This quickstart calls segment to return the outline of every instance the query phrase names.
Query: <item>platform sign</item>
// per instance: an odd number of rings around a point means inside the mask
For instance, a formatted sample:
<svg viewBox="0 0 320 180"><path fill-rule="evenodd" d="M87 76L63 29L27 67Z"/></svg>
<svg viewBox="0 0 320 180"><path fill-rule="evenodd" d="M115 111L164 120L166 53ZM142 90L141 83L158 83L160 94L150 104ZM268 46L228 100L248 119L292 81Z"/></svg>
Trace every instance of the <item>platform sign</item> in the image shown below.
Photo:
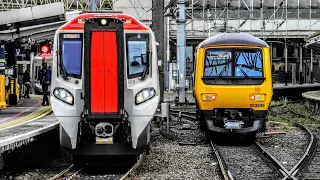
<svg viewBox="0 0 320 180"><path fill-rule="evenodd" d="M0 75L3 74L5 74L5 46L4 45L0 45Z"/></svg>
<svg viewBox="0 0 320 180"><path fill-rule="evenodd" d="M17 56L26 57L25 52L26 51L22 48L16 48L15 50L16 54L15 55Z"/></svg>

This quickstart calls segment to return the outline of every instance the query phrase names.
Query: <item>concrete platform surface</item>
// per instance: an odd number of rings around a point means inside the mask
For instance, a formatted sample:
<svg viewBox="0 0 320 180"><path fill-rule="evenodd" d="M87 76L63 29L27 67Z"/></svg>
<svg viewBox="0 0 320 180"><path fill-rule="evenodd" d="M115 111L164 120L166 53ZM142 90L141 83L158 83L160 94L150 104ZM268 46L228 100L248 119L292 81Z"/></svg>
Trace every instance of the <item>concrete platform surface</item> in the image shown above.
<svg viewBox="0 0 320 180"><path fill-rule="evenodd" d="M16 106L11 106L7 108L0 111L0 130L4 128L29 121L39 116L40 116L48 111L50 111L51 107L49 106L42 106L41 104L42 100L42 96L32 96L31 99L22 99L20 103Z"/></svg>
<svg viewBox="0 0 320 180"><path fill-rule="evenodd" d="M30 142L33 142L36 136L40 135L43 133L47 132L56 128L58 128L59 124L58 120L57 120L52 112L51 113L51 114L40 118L36 120L20 124L13 126L8 127L0 130L0 155L4 152L10 150L12 150Z"/></svg>
<svg viewBox="0 0 320 180"><path fill-rule="evenodd" d="M320 91L308 91L310 92L306 92L302 94L303 97L307 99L315 100L316 101L320 101Z"/></svg>

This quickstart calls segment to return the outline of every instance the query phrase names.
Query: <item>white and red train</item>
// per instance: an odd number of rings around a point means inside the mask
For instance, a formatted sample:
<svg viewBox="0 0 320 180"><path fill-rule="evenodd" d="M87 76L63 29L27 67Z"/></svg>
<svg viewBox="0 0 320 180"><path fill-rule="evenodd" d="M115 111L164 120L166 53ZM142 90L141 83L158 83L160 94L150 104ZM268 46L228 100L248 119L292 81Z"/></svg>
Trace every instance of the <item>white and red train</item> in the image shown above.
<svg viewBox="0 0 320 180"><path fill-rule="evenodd" d="M41 87L39 76L39 72L42 68L43 63L46 63L48 68L51 69L52 65L52 63L53 57L51 53L42 53L42 54L35 56L32 63L31 80L31 84L33 89L36 95L37 94L41 94L42 90L42 85ZM48 89L49 92L50 88L50 86Z"/></svg>
<svg viewBox="0 0 320 180"><path fill-rule="evenodd" d="M51 104L55 115L60 123L60 142L62 146L76 157L99 155L138 155L149 148L150 134L150 123L154 116L158 107L160 92L157 62L157 43L153 32L150 28L131 16L119 13L85 13L75 17L57 30L54 38L51 92Z"/></svg>

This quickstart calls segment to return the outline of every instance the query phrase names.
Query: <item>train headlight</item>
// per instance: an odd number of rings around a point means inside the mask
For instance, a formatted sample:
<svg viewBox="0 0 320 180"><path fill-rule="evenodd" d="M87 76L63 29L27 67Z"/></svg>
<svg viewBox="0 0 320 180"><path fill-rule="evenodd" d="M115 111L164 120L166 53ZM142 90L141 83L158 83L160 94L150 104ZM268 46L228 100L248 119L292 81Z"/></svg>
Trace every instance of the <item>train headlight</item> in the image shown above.
<svg viewBox="0 0 320 180"><path fill-rule="evenodd" d="M218 99L218 95L214 93L209 93L211 94L202 94L201 97L202 101L216 101Z"/></svg>
<svg viewBox="0 0 320 180"><path fill-rule="evenodd" d="M72 94L67 90L63 88L55 88L53 92L54 96L58 99L68 104L73 105L74 103L74 98Z"/></svg>
<svg viewBox="0 0 320 180"><path fill-rule="evenodd" d="M146 88L142 90L137 93L135 97L135 101L136 105L140 104L154 97L156 93L154 88Z"/></svg>
<svg viewBox="0 0 320 180"><path fill-rule="evenodd" d="M249 97L251 101L265 101L266 97L266 95L264 94L250 94Z"/></svg>
<svg viewBox="0 0 320 180"><path fill-rule="evenodd" d="M102 25L106 25L107 24L107 20L106 19L102 19L101 22Z"/></svg>

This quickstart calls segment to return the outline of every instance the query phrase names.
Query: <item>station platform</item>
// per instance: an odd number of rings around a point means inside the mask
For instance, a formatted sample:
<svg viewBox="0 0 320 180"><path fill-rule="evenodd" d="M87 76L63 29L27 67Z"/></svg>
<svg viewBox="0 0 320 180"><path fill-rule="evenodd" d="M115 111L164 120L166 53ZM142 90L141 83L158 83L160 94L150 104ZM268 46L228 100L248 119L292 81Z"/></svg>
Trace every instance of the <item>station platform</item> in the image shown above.
<svg viewBox="0 0 320 180"><path fill-rule="evenodd" d="M311 91L302 93L302 95L306 100L306 104L307 106L312 112L317 114L320 113L320 90L318 91Z"/></svg>
<svg viewBox="0 0 320 180"><path fill-rule="evenodd" d="M295 84L289 83L286 85L283 83L274 83L273 86L273 99L276 100L283 97L289 97L294 100L295 99L302 99L302 93L310 91L315 91L320 90L320 83L315 83L311 84L309 83L299 84Z"/></svg>
<svg viewBox="0 0 320 180"><path fill-rule="evenodd" d="M31 96L31 98L29 99L21 99L20 103L18 105L9 107L0 111L0 130L4 129L5 128L10 127L34 120L41 117L51 112L48 112L52 110L50 106L42 106L41 103L42 101L41 96Z"/></svg>
<svg viewBox="0 0 320 180"><path fill-rule="evenodd" d="M294 84L288 83L287 86L283 83L275 83L273 84L273 88L274 90L281 89L286 89L301 88L319 88L320 91L320 83L316 83L310 84L311 83L299 84Z"/></svg>
<svg viewBox="0 0 320 180"><path fill-rule="evenodd" d="M59 124L57 120L52 112L51 106L41 106L42 96L31 96L31 99L21 99L22 102L16 106L12 106L7 108L0 111L0 157L5 151L13 150L21 146L29 143L35 141L36 137L44 133L52 130L58 128Z"/></svg>

